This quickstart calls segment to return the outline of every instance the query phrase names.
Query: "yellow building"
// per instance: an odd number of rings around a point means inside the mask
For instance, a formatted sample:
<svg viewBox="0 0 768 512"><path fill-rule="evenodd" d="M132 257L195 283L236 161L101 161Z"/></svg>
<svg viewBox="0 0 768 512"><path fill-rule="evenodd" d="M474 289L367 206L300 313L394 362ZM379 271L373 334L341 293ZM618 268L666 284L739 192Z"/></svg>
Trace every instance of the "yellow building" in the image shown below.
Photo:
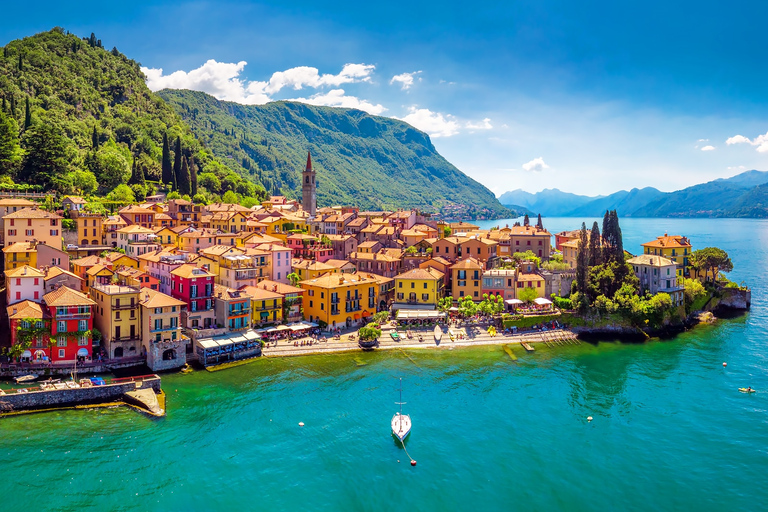
<svg viewBox="0 0 768 512"><path fill-rule="evenodd" d="M112 262L113 268L117 269L123 267L138 269L139 267L139 260L137 259L118 252L110 252L105 255L105 257L108 261Z"/></svg>
<svg viewBox="0 0 768 512"><path fill-rule="evenodd" d="M128 286L94 283L90 288L89 292L91 297L96 303L94 318L94 325L101 331L103 347L109 358L131 357L141 355L141 320L138 307L139 299L139 289Z"/></svg>
<svg viewBox="0 0 768 512"><path fill-rule="evenodd" d="M164 248L177 246L178 240L178 233L170 227L161 227L154 232L157 236L157 242L161 244Z"/></svg>
<svg viewBox="0 0 768 512"><path fill-rule="evenodd" d="M323 322L332 328L339 327L348 327L365 324L367 318L376 313L379 300L381 285L392 281L391 279L368 273L357 272L349 274L326 274L320 277L300 282L300 287L306 291L303 301L304 317L310 321Z"/></svg>
<svg viewBox="0 0 768 512"><path fill-rule="evenodd" d="M15 269L27 265L31 267L37 268L37 250L34 243L28 242L16 242L15 244L10 244L3 248L5 266L4 270Z"/></svg>
<svg viewBox="0 0 768 512"><path fill-rule="evenodd" d="M97 264L87 269L86 273L86 290L98 284L110 284L115 273L112 269L101 264Z"/></svg>
<svg viewBox="0 0 768 512"><path fill-rule="evenodd" d="M453 300L460 300L465 297L469 297L476 301L482 300L482 276L484 269L483 265L477 260L470 257L451 266L451 275L452 279L451 284Z"/></svg>
<svg viewBox="0 0 768 512"><path fill-rule="evenodd" d="M394 291L395 296L393 309L397 310L401 308L418 309L436 309L438 302L444 295L444 274L433 268L415 268L394 277L395 285Z"/></svg>
<svg viewBox="0 0 768 512"><path fill-rule="evenodd" d="M292 262L292 266L293 272L297 274L301 280L307 280L316 278L327 273L337 273L339 269L326 263L316 261L307 259L305 260L300 260L294 259Z"/></svg>
<svg viewBox="0 0 768 512"><path fill-rule="evenodd" d="M103 218L101 214L84 212L85 211L76 211L71 214L76 223L78 238L77 238L79 246L100 246L104 245L104 237Z"/></svg>
<svg viewBox="0 0 768 512"><path fill-rule="evenodd" d="M283 295L256 286L245 286L240 289L251 297L252 319L252 323L253 327L262 326L268 324L278 324L282 322L283 314Z"/></svg>
<svg viewBox="0 0 768 512"><path fill-rule="evenodd" d="M36 208L24 208L13 213L3 216L4 240L5 246L17 242L30 241L34 240L58 249L62 249L61 216Z"/></svg>
<svg viewBox="0 0 768 512"><path fill-rule="evenodd" d="M532 288L536 290L538 299L545 296L545 280L541 275L534 273L525 273L519 272L516 277L515 299L520 299L520 292L525 288Z"/></svg>
<svg viewBox="0 0 768 512"><path fill-rule="evenodd" d="M670 260L676 264L678 269L678 276L688 275L690 269L689 258L692 252L692 246L688 238L683 236L671 236L666 233L658 238L654 241L642 244L644 254L649 255L657 255L662 256Z"/></svg>

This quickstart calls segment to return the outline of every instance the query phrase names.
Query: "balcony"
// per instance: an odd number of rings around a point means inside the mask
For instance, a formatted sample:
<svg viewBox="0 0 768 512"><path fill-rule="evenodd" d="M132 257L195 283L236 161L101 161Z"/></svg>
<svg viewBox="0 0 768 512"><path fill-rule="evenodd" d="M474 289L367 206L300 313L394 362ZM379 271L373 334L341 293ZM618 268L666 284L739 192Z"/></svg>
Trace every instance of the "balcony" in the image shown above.
<svg viewBox="0 0 768 512"><path fill-rule="evenodd" d="M129 342L140 341L140 337L137 335L133 335L135 336L129 336L113 337L111 341L114 342Z"/></svg>
<svg viewBox="0 0 768 512"><path fill-rule="evenodd" d="M86 313L82 313L76 312L74 313L68 312L61 314L57 313L54 317L58 320L73 319L88 319L92 317L90 312Z"/></svg>
<svg viewBox="0 0 768 512"><path fill-rule="evenodd" d="M259 277L263 277L261 270L253 269L255 268L251 268L247 270L235 269L235 280L249 280L254 279Z"/></svg>
<svg viewBox="0 0 768 512"><path fill-rule="evenodd" d="M348 306L345 308L345 312L349 313L354 312L361 311L362 307L359 305L355 305L357 306Z"/></svg>
<svg viewBox="0 0 768 512"><path fill-rule="evenodd" d="M168 325L158 327L160 328L154 327L150 328L150 332L154 333L173 330L177 329L180 327L177 325L170 324Z"/></svg>
<svg viewBox="0 0 768 512"><path fill-rule="evenodd" d="M338 297L332 297L331 300L331 304L338 304L340 301Z"/></svg>

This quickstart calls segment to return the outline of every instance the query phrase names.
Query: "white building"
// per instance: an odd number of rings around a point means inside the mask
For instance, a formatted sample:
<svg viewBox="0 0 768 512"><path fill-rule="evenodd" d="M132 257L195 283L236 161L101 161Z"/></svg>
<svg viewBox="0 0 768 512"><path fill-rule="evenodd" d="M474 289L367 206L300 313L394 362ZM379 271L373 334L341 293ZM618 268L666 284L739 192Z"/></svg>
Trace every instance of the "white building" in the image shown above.
<svg viewBox="0 0 768 512"><path fill-rule="evenodd" d="M161 249L161 245L157 242L157 236L153 230L134 224L117 230L118 237L117 240L117 247L123 249L127 255L135 258L146 253L155 251Z"/></svg>
<svg viewBox="0 0 768 512"><path fill-rule="evenodd" d="M27 265L6 271L6 287L7 305L11 305L26 300L30 300L38 303L41 301L44 294L45 275L42 271Z"/></svg>
<svg viewBox="0 0 768 512"><path fill-rule="evenodd" d="M632 258L627 261L632 267L640 282L640 286L641 294L649 293L654 295L658 293L666 293L670 295L674 305L682 305L684 301L684 288L682 282L682 278L678 276L676 263L666 258L656 255L643 254Z"/></svg>

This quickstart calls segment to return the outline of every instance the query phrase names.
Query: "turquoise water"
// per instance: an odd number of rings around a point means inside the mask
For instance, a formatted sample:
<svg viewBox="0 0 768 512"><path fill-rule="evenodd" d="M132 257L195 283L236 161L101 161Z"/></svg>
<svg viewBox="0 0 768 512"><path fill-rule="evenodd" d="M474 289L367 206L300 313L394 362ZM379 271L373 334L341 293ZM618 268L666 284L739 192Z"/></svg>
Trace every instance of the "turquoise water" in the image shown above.
<svg viewBox="0 0 768 512"><path fill-rule="evenodd" d="M689 235L697 246L718 244L730 252L737 267L731 279L749 281L754 290L751 314L693 330L669 341L628 344L605 342L520 353L515 363L499 347L341 355L260 361L222 372L164 376L169 412L165 419L151 419L126 408L51 413L0 419L0 462L2 511L31 510L389 510L403 506L424 510L761 510L768 501L765 475L768 470L768 336L766 306L768 222L744 220L670 220L630 219L621 221L629 251L661 230ZM388 431L400 375L404 378L405 411L412 415L414 426L407 448L419 464L413 468ZM570 228L574 220L546 219L550 230ZM736 388L749 385L760 391L752 395L740 394Z"/></svg>

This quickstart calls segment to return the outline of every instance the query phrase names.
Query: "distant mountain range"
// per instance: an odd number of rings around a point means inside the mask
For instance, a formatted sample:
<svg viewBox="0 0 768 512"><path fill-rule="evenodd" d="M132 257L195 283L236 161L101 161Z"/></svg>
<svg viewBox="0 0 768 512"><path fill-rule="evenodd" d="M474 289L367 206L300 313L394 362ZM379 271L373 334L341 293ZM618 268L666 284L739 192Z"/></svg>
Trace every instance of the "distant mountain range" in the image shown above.
<svg viewBox="0 0 768 512"><path fill-rule="evenodd" d="M620 216L629 217L743 217L768 218L768 172L751 170L730 178L716 180L667 193L651 187L640 189L624 190L605 196L585 196L564 192L557 189L549 189L533 194L519 189L502 194L499 199L500 203L518 210L522 207L532 212L552 216L602 216L606 210L616 209Z"/></svg>

